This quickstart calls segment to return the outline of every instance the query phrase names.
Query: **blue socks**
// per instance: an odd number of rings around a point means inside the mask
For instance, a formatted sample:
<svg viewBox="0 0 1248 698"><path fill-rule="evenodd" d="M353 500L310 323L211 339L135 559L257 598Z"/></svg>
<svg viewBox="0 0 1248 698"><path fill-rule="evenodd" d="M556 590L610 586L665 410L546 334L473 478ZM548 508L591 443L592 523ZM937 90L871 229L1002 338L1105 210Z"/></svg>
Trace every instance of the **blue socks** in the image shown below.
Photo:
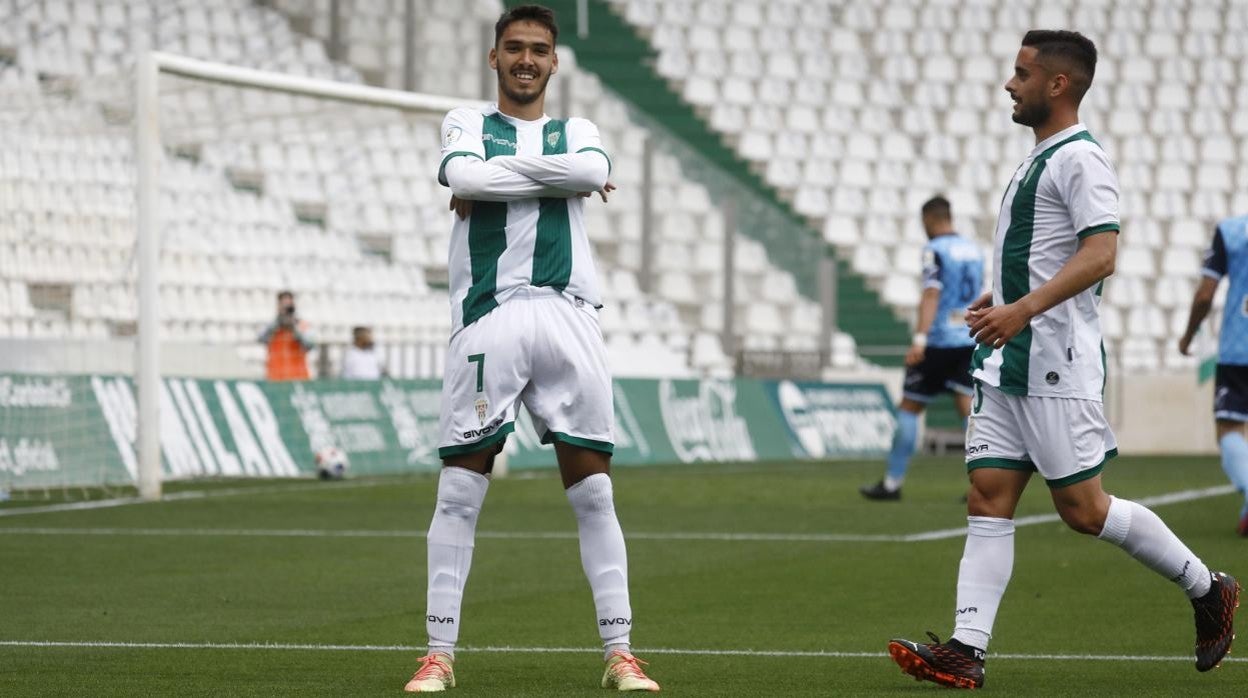
<svg viewBox="0 0 1248 698"><path fill-rule="evenodd" d="M894 436L893 444L887 459L886 485L893 489L900 486L905 476L911 458L916 448L918 425L918 415L904 410L898 410L898 426ZM1248 458L1248 443L1241 440L1244 446L1246 459ZM1248 467L1248 459L1244 464Z"/></svg>
<svg viewBox="0 0 1248 698"><path fill-rule="evenodd" d="M1231 432L1223 436L1219 442L1222 468L1233 485L1242 492L1248 495L1248 441L1241 432Z"/></svg>

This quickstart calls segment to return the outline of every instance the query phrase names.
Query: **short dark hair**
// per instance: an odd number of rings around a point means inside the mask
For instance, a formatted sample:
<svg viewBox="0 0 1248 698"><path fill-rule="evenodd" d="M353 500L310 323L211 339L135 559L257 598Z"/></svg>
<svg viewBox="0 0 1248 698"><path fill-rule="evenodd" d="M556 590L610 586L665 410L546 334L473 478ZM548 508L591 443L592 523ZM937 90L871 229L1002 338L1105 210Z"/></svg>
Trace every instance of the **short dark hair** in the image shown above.
<svg viewBox="0 0 1248 698"><path fill-rule="evenodd" d="M495 25L495 44L497 45L507 27L511 24L518 21L530 21L540 24L549 30L552 35L552 44L557 41L558 29L555 14L552 9L539 5L522 5L513 8L501 15Z"/></svg>
<svg viewBox="0 0 1248 698"><path fill-rule="evenodd" d="M366 326L352 326L352 335L357 336L366 332L370 332L372 327Z"/></svg>
<svg viewBox="0 0 1248 698"><path fill-rule="evenodd" d="M277 294L277 300L281 300L284 298L290 298L293 300L294 296L293 292L289 290L280 290Z"/></svg>
<svg viewBox="0 0 1248 698"><path fill-rule="evenodd" d="M931 216L946 220L952 220L951 205L948 199L940 195L931 198L924 203L921 208L921 212L923 216Z"/></svg>
<svg viewBox="0 0 1248 698"><path fill-rule="evenodd" d="M1091 85L1094 77L1098 53L1095 45L1090 39L1078 32L1065 30L1032 30L1027 32L1022 41L1022 46L1037 48L1037 57L1049 71L1064 73L1069 77L1076 101L1080 101Z"/></svg>

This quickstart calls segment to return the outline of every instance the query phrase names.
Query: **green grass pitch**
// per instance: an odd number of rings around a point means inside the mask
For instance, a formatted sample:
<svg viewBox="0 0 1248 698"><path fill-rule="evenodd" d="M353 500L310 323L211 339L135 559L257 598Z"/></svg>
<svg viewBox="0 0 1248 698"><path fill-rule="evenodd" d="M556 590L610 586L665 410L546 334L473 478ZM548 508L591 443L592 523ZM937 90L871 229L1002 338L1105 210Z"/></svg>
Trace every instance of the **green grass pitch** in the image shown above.
<svg viewBox="0 0 1248 698"><path fill-rule="evenodd" d="M170 491L203 491L212 496L96 509L0 516L0 696L28 695L399 695L424 640L425 530L431 514L436 481L427 477L339 483L191 483ZM863 462L620 468L615 473L617 509L629 543L635 648L668 695L931 695L940 688L904 677L884 653L889 638L951 631L955 578L963 541L960 535L917 541L853 539L951 529L964 525L964 468L955 458L917 459L901 503L866 502L855 487L878 478L882 465ZM1116 549L1047 521L1019 528L1014 576L999 613L984 690L1008 696L1248 694L1248 664L1230 660L1211 674L1197 674L1188 658L1194 639L1190 608L1181 592ZM496 480L486 500L464 607L456 696L603 696L592 601L579 564L575 523L554 472ZM1211 565L1248 579L1248 542L1233 535L1239 495L1223 494L1160 506L1155 509ZM1212 458L1121 458L1106 467L1107 490L1134 499L1225 485L1224 475ZM1034 479L1018 516L1052 512L1045 485ZM780 534L747 540L676 534ZM47 503L8 502L1 512ZM84 646L92 642L149 646Z"/></svg>

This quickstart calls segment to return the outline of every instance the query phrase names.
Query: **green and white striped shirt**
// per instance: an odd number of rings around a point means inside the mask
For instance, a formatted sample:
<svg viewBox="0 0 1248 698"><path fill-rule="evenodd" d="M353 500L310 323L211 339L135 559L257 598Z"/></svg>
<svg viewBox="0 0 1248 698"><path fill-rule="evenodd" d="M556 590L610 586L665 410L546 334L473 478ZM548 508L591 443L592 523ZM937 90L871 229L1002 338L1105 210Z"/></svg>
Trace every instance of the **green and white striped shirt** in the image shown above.
<svg viewBox="0 0 1248 698"><path fill-rule="evenodd" d="M448 113L443 122L442 158L437 178L460 198L475 202L467 219L454 218L449 255L450 296L453 334L502 304L520 287L553 287L596 307L602 304L583 215L586 199L575 194L602 189L611 167L596 126L586 119L553 120L548 117L529 122L500 113L495 105L482 108L457 108Z"/></svg>
<svg viewBox="0 0 1248 698"><path fill-rule="evenodd" d="M993 288L993 305L1010 304L1052 279L1074 256L1080 240L1090 235L1119 230L1117 177L1104 151L1080 123L1041 141L1017 170L1003 198L995 233ZM1027 327L999 350L984 344L977 345L973 361L973 377L1008 394L1101 400L1105 381L1104 351L1099 321L1100 283L1032 318Z"/></svg>

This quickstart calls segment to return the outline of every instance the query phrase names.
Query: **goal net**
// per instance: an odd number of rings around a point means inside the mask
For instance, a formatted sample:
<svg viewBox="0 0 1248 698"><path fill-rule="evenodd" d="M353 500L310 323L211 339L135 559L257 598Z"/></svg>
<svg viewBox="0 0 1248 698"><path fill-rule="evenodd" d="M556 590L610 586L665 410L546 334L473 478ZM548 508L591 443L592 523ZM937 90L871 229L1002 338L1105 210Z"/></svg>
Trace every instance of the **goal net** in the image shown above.
<svg viewBox="0 0 1248 698"><path fill-rule="evenodd" d="M266 382L269 347L266 329L279 323L278 292L294 295L293 324L312 349L298 359L310 376L336 377L356 327L370 327L381 365L392 375L437 377L446 336L447 195L436 187L440 121L447 110L468 101L246 69L156 53L141 57L134 75L5 88L2 173L24 170L32 177L16 181L0 173L0 191L22 204L0 213L5 264L36 270L28 281L5 283L0 300L23 309L23 326L2 328L22 340L22 359L0 363L0 492L137 484L143 496L157 497L163 480L207 476L292 476L314 472L317 452L332 445L348 452L354 473L435 466L435 450L426 435L436 416L436 381L360 385L344 381ZM384 463L382 453L404 452L405 462Z"/></svg>

